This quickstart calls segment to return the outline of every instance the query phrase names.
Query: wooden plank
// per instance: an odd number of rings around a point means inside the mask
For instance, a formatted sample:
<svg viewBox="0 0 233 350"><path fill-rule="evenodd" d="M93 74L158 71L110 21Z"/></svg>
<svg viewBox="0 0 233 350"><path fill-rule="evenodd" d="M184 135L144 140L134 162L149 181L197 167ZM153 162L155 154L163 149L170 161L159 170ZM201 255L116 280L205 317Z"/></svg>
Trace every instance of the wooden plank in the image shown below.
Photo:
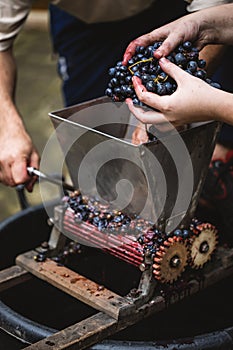
<svg viewBox="0 0 233 350"><path fill-rule="evenodd" d="M14 286L24 282L30 279L32 276L29 272L19 266L15 265L1 271L0 272L0 292L1 292Z"/></svg>
<svg viewBox="0 0 233 350"><path fill-rule="evenodd" d="M123 319L117 320L104 313L100 312L95 315L54 334L38 342L33 344L26 348L28 350L62 350L66 349L71 350L79 350L88 348L94 344L98 343L104 339L121 330L141 320L155 312L161 311L165 306L164 300L160 295L152 300L155 302L149 302L141 308L133 312Z"/></svg>
<svg viewBox="0 0 233 350"><path fill-rule="evenodd" d="M117 319L131 313L135 306L131 300L122 297L104 287L99 285L96 283L77 273L64 266L59 265L51 259L47 259L43 262L36 262L34 258L36 251L30 251L18 256L16 259L16 263L33 274L81 301L100 311L102 311L114 318Z"/></svg>
<svg viewBox="0 0 233 350"><path fill-rule="evenodd" d="M73 350L84 349L102 340L107 337L116 332L117 328L118 321L108 315L104 313L100 312L95 315L84 320L50 336L36 343L25 348L28 350L58 350L66 349Z"/></svg>
<svg viewBox="0 0 233 350"><path fill-rule="evenodd" d="M202 282L195 279L189 281L189 287L186 292L181 290L180 293L172 295L168 300L160 295L155 296L137 309L132 309L130 313L117 320L106 314L101 312L61 331L26 348L28 350L73 350L86 349L115 333L155 313L160 311L169 305L179 301L190 295L194 294L203 289L215 283L232 274L233 274L233 267L231 259L226 259L227 266L223 267L221 259L224 253L220 251L216 260L219 265L212 269L207 265L200 274L203 278ZM233 250L229 250L229 252L224 251L230 258Z"/></svg>
<svg viewBox="0 0 233 350"><path fill-rule="evenodd" d="M67 328L52 335L38 342L26 347L26 350L79 350L88 348L94 344L98 343L115 333L147 317L153 313L160 311L165 307L164 299L160 296L153 298L153 301L146 304L141 308L132 312L132 314L120 320L116 320L108 315L101 312Z"/></svg>

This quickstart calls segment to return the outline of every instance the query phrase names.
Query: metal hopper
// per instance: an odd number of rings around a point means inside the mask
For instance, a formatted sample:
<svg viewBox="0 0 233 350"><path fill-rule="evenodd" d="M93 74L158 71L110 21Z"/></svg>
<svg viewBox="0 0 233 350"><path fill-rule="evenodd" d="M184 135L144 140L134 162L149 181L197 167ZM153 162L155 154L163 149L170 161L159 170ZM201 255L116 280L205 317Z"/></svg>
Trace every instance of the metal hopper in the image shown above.
<svg viewBox="0 0 233 350"><path fill-rule="evenodd" d="M103 97L49 113L57 134L58 139L64 154L66 163L74 186L84 194L90 196L98 196L104 204L110 202L112 206L131 215L139 215L143 218L158 224L167 230L172 230L181 223L185 225L193 216L207 171L220 126L219 122L211 122L192 125L186 130L179 132L175 130L161 134L157 141L150 142L139 145L134 145L131 140L132 133L138 123L130 113L126 104L110 102L108 98Z"/></svg>

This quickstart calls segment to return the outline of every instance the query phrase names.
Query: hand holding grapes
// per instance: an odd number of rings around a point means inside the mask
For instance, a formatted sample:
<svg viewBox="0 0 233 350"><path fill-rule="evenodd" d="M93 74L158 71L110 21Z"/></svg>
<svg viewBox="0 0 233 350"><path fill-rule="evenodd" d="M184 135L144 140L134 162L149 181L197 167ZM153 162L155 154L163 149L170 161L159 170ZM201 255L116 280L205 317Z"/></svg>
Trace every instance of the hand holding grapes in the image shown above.
<svg viewBox="0 0 233 350"><path fill-rule="evenodd" d="M141 36L132 41L127 47L124 54L123 60L123 64L126 64L134 55L138 46L142 46L146 47L153 44L155 42L162 42L161 46L154 52L154 58L161 58L162 56L166 56L176 48L179 44L184 42L187 40L197 43L196 47L200 49L203 45L203 39L201 38L197 41L198 36L197 27L196 23L188 20L189 15L180 19L170 23L155 30L147 34Z"/></svg>
<svg viewBox="0 0 233 350"><path fill-rule="evenodd" d="M131 112L143 123L155 124L157 125L167 123L168 121L176 127L188 123L193 122L204 121L218 118L217 114L221 107L221 98L225 93L222 91L211 86L202 80L191 75L163 57L160 61L160 65L164 72L165 72L175 80L177 84L177 89L173 94L169 95L160 96L154 93L147 91L137 76L132 79L135 91L140 101L154 109L150 110L135 106L131 99L125 99ZM210 106L210 99L212 103Z"/></svg>
<svg viewBox="0 0 233 350"><path fill-rule="evenodd" d="M201 49L208 44L233 44L233 38L232 32L233 22L233 4L226 5L222 5L209 8L184 16L151 32L141 36L132 41L128 46L125 51L123 59L123 64L126 64L129 59L134 55L137 46L143 46L145 47L150 45L157 41L163 41L162 45L158 48L154 54L154 57L159 58L166 56L175 49L176 46L186 41L191 41L197 49Z"/></svg>
<svg viewBox="0 0 233 350"><path fill-rule="evenodd" d="M205 121L214 119L233 124L233 94L219 90L219 85L206 76L205 61L199 58L199 53L198 49L209 43L233 43L233 4L218 6L189 15L160 28L133 41L126 50L123 62L118 62L116 66L110 72L111 79L105 93L115 101L122 101L126 100L132 113L143 123L159 124L169 121L176 126L199 121ZM144 109L145 105L153 108L152 110ZM164 58L158 59L162 56L167 56L168 59Z"/></svg>

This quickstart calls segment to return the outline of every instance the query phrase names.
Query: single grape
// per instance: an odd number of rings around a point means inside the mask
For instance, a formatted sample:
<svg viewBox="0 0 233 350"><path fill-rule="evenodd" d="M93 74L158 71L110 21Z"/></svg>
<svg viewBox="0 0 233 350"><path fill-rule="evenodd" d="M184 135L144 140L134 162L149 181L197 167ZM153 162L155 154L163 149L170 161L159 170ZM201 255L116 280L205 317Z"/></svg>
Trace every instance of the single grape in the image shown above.
<svg viewBox="0 0 233 350"><path fill-rule="evenodd" d="M192 73L196 72L198 67L198 63L197 62L192 60L193 61L189 61L187 65L187 69L191 71Z"/></svg>
<svg viewBox="0 0 233 350"><path fill-rule="evenodd" d="M166 85L163 83L158 83L157 86L157 94L161 96L166 95L167 93Z"/></svg>
<svg viewBox="0 0 233 350"><path fill-rule="evenodd" d="M206 71L204 70L200 70L202 69L198 70L195 72L195 76L203 80L205 80L205 79L207 75Z"/></svg>
<svg viewBox="0 0 233 350"><path fill-rule="evenodd" d="M107 97L112 97L113 96L113 92L111 88L107 88L105 91L105 95L109 96Z"/></svg>
<svg viewBox="0 0 233 350"><path fill-rule="evenodd" d="M185 66L185 65L187 62L187 60L184 54L179 52L179 53L176 54L174 58L175 59L175 63L178 65Z"/></svg>
<svg viewBox="0 0 233 350"><path fill-rule="evenodd" d="M156 83L152 80L151 80L147 82L146 85L145 84L147 90L151 92L156 92Z"/></svg>
<svg viewBox="0 0 233 350"><path fill-rule="evenodd" d="M197 62L199 68L205 68L206 64L206 61L203 59L199 59Z"/></svg>
<svg viewBox="0 0 233 350"><path fill-rule="evenodd" d="M110 67L108 73L111 77L112 75L113 77L116 71L115 67L111 67L111 69Z"/></svg>
<svg viewBox="0 0 233 350"><path fill-rule="evenodd" d="M215 82L211 82L210 84L213 88L214 87L218 89L221 89L221 85L219 83Z"/></svg>
<svg viewBox="0 0 233 350"><path fill-rule="evenodd" d="M188 50L188 52L192 50L193 46L191 42L189 41L187 41L183 43L183 47L187 52Z"/></svg>

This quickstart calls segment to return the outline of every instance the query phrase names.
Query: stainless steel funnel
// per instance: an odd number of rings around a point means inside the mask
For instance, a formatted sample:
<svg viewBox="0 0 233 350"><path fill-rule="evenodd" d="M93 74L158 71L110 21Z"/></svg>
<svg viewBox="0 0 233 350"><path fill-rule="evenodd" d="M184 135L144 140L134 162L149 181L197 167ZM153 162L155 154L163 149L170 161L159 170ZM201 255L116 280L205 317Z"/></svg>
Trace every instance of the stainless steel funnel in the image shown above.
<svg viewBox="0 0 233 350"><path fill-rule="evenodd" d="M132 133L138 123L130 113L125 103L113 103L108 98L103 97L49 113L57 134L73 184L81 190L82 194L92 196L98 196L103 203L110 203L115 208L131 215L138 215L155 223L166 226L166 230L170 231L180 224L185 224L193 217L208 168L220 126L219 122L213 122L191 125L189 129L181 132L174 130L161 134L158 140L140 145L134 145L131 141Z"/></svg>

